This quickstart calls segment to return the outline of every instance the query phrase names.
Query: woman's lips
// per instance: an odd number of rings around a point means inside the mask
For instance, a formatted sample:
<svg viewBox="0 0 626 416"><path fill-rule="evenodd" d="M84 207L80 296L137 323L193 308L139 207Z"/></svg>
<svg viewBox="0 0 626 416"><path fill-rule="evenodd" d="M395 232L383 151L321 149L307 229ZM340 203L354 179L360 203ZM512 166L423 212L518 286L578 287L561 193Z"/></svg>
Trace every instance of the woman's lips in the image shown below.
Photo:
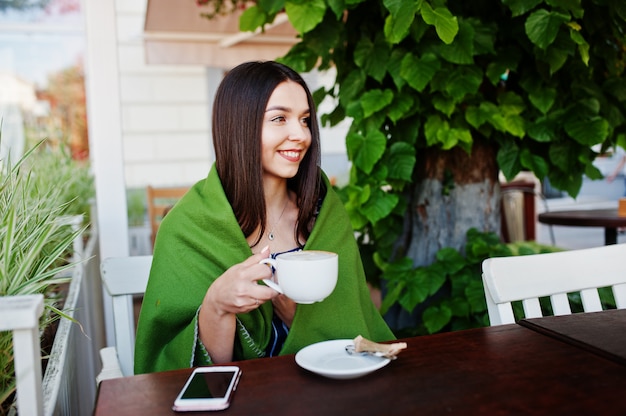
<svg viewBox="0 0 626 416"><path fill-rule="evenodd" d="M302 151L290 150L286 150L284 151L279 151L278 153L283 157L290 161L295 162L299 161Z"/></svg>

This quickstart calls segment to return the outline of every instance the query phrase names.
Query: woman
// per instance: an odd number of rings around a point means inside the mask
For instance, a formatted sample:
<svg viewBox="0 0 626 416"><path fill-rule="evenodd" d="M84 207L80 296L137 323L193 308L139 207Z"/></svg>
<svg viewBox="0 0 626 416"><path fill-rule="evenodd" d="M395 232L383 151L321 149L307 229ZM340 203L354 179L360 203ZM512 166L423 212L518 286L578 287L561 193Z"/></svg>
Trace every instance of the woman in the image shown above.
<svg viewBox="0 0 626 416"><path fill-rule="evenodd" d="M364 337L379 341L394 339L393 335L370 300L359 253L345 209L320 169L320 139L313 99L303 79L290 68L275 62L248 62L229 71L216 92L213 117L213 133L216 161L207 178L197 183L170 212L161 224L155 245L153 263L138 325L135 353L135 373L143 373L293 353L309 344L330 339ZM258 262L268 256L301 249L333 251L339 253L339 278L334 292L322 302L309 305L299 305L258 281L271 277L271 269Z"/></svg>

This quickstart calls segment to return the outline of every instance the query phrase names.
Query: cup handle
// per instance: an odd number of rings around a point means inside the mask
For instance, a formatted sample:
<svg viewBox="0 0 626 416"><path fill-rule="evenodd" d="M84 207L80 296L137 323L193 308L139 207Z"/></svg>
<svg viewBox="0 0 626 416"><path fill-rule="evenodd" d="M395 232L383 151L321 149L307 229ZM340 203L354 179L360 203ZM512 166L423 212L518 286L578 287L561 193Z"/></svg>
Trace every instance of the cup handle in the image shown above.
<svg viewBox="0 0 626 416"><path fill-rule="evenodd" d="M262 281L269 287L282 294L283 294L283 292L281 288L276 283L269 279L263 279ZM268 264L275 268L276 266L276 262L274 259L270 258L266 258L261 260L259 263L262 264Z"/></svg>

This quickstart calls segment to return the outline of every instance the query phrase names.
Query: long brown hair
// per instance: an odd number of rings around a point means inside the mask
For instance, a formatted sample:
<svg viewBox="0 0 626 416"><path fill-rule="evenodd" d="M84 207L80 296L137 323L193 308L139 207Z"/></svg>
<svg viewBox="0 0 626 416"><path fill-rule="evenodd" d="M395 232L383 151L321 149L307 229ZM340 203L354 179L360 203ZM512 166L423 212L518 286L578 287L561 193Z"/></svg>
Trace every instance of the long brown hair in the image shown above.
<svg viewBox="0 0 626 416"><path fill-rule="evenodd" d="M299 74L285 65L273 61L244 63L230 70L222 81L216 93L213 110L212 125L213 139L216 156L216 168L227 196L240 226L245 236L249 237L260 224L261 229L254 246L258 243L265 230L266 209L263 191L261 154L262 126L264 115L270 96L279 84L286 81L296 82L304 88L310 111L310 120L311 144L301 163L297 174L287 181L287 187L296 194L299 211L295 233L295 239L301 245L299 235L308 239L316 214L319 199L323 192L320 171L320 145L319 128L313 98L305 82Z"/></svg>

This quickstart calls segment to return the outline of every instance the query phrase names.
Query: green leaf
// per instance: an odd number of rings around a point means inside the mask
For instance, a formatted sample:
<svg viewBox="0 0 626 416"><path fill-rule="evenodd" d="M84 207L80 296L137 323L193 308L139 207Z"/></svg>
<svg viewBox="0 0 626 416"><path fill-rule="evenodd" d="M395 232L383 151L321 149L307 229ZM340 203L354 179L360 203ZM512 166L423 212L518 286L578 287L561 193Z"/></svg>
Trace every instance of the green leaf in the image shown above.
<svg viewBox="0 0 626 416"><path fill-rule="evenodd" d="M524 118L518 115L509 115L504 118L505 130L509 133L516 137L523 138L526 134L526 129L525 127L526 123Z"/></svg>
<svg viewBox="0 0 626 416"><path fill-rule="evenodd" d="M526 34L533 44L544 50L553 43L562 24L569 21L569 16L555 12L550 12L544 9L539 9L531 14L527 19L525 25Z"/></svg>
<svg viewBox="0 0 626 416"><path fill-rule="evenodd" d="M570 55L570 51L565 49L560 48L555 45L551 45L547 50L543 56L543 60L547 62L550 68L550 73L551 75L555 73L563 67L567 60Z"/></svg>
<svg viewBox="0 0 626 416"><path fill-rule="evenodd" d="M353 229L359 230L367 224L368 220L360 211L361 206L369 199L370 193L370 186L360 187L349 185L342 190L348 194L348 199L345 203L345 208L349 215Z"/></svg>
<svg viewBox="0 0 626 416"><path fill-rule="evenodd" d="M466 121L473 127L477 129L481 126L487 121L492 120L497 116L499 116L499 108L494 104L486 101L481 103L479 107L469 106L466 111L465 116ZM504 129L504 125L502 124L502 129Z"/></svg>
<svg viewBox="0 0 626 416"><path fill-rule="evenodd" d="M297 72L307 72L312 69L318 60L317 54L307 47L306 47L304 43L298 43L291 49L285 57L277 59L280 62L289 66Z"/></svg>
<svg viewBox="0 0 626 416"><path fill-rule="evenodd" d="M508 6L512 13L513 18L514 17L522 15L531 10L536 6L544 0L502 0L502 3L507 6Z"/></svg>
<svg viewBox="0 0 626 416"><path fill-rule="evenodd" d="M576 159L579 151L578 146L573 146L569 143L562 142L552 143L549 150L550 161L563 172L571 172L574 168Z"/></svg>
<svg viewBox="0 0 626 416"><path fill-rule="evenodd" d="M438 94L433 97L431 101L433 105L436 109L444 114L449 117L450 117L456 108L455 100Z"/></svg>
<svg viewBox="0 0 626 416"><path fill-rule="evenodd" d="M503 74L506 74L509 69L510 71L510 64L506 62L494 62L487 65L486 76L494 86L500 83L502 79Z"/></svg>
<svg viewBox="0 0 626 416"><path fill-rule="evenodd" d="M427 146L433 146L439 142L438 133L445 131L449 131L449 124L440 117L436 115L431 115L433 116L429 116L424 126L424 132L426 140Z"/></svg>
<svg viewBox="0 0 626 416"><path fill-rule="evenodd" d="M421 8L421 16L426 23L435 27L438 36L444 43L449 44L453 41L459 29L457 18L445 7L438 7L434 9L427 3L422 3Z"/></svg>
<svg viewBox="0 0 626 416"><path fill-rule="evenodd" d="M495 43L497 35L492 25L488 23L486 24L475 18L466 19L467 22L473 30L473 47L474 55L500 55L499 51L495 51ZM498 57L499 60L502 57Z"/></svg>
<svg viewBox="0 0 626 416"><path fill-rule="evenodd" d="M386 148L386 139L383 133L379 131L369 131L366 136L354 133L349 134L346 139L346 142L349 155L351 155L350 159L355 163L355 165L368 174L371 173L375 164L382 156Z"/></svg>
<svg viewBox="0 0 626 416"><path fill-rule="evenodd" d="M471 313L476 313L485 311L487 308L485 298L485 294L483 285L481 279L470 281L468 285L465 289L465 295L467 300L469 304Z"/></svg>
<svg viewBox="0 0 626 416"><path fill-rule="evenodd" d="M506 131L506 125L504 117L502 116L500 108L494 104L487 101L485 101L480 104L478 114L482 122L487 122L491 125L498 130L503 132Z"/></svg>
<svg viewBox="0 0 626 416"><path fill-rule="evenodd" d="M534 91L528 95L530 101L541 113L545 115L552 107L555 101L557 95L557 91L553 88L539 88Z"/></svg>
<svg viewBox="0 0 626 416"><path fill-rule="evenodd" d="M344 101L346 102L351 101L361 93L364 88L366 79L367 77L364 71L359 69L355 69L349 73L347 77L340 83L340 91L339 93L340 101Z"/></svg>
<svg viewBox="0 0 626 416"><path fill-rule="evenodd" d="M416 305L422 303L428 296L427 286L425 284L425 279L420 277L421 268L415 271L415 276L405 287L405 291L398 300L398 303L407 311L412 311Z"/></svg>
<svg viewBox="0 0 626 416"><path fill-rule="evenodd" d="M249 31L254 31L258 28L262 26L266 23L268 19L268 15L258 6L255 5L248 8L244 11L240 17L239 22L239 30L244 32Z"/></svg>
<svg viewBox="0 0 626 416"><path fill-rule="evenodd" d="M548 172L548 165L544 159L540 156L534 155L527 149L523 149L520 155L520 159L522 166L530 170L535 173L536 177L540 178L546 177Z"/></svg>
<svg viewBox="0 0 626 416"><path fill-rule="evenodd" d="M384 0L383 3L390 12L390 15L385 19L384 32L387 41L392 44L397 44L406 37L409 32L409 29L414 20L416 14L419 9L420 2L414 1L392 0Z"/></svg>
<svg viewBox="0 0 626 416"><path fill-rule="evenodd" d="M422 92L426 86L432 79L434 75L439 69L441 64L436 55L429 53L424 54L421 58L419 58L409 52L402 60L401 69L401 75L413 89Z"/></svg>
<svg viewBox="0 0 626 416"><path fill-rule="evenodd" d="M389 61L387 64L387 71L391 76L396 87L399 91L404 86L406 82L402 77L401 72L402 61L406 55L406 51L400 48L396 47L392 51Z"/></svg>
<svg viewBox="0 0 626 416"><path fill-rule="evenodd" d="M360 101L363 111L364 118L370 117L373 114L389 105L393 99L393 92L388 89L382 91L378 89L370 90L363 94Z"/></svg>
<svg viewBox="0 0 626 416"><path fill-rule="evenodd" d="M319 24L323 20L326 9L326 5L324 0L310 0L303 2L294 2L286 1L285 10L292 25L298 33L303 34L309 32Z"/></svg>
<svg viewBox="0 0 626 416"><path fill-rule="evenodd" d="M412 173L416 162L415 149L413 146L405 142L396 142L390 147L389 151L390 155L389 160L389 178L398 179L410 182L412 178Z"/></svg>
<svg viewBox="0 0 626 416"><path fill-rule="evenodd" d="M499 107L500 113L505 116L514 115L518 115L522 113L526 108L523 98L517 94L509 91L502 94L498 97Z"/></svg>
<svg viewBox="0 0 626 416"><path fill-rule="evenodd" d="M542 117L538 119L528 127L527 132L528 136L532 138L538 142L548 142L556 140L558 133L558 129L555 123L551 120L546 117Z"/></svg>
<svg viewBox="0 0 626 416"><path fill-rule="evenodd" d="M589 50L590 46L589 45L580 33L580 32L574 29L570 28L570 37L578 46L578 50L582 60L586 66L589 64Z"/></svg>
<svg viewBox="0 0 626 416"><path fill-rule="evenodd" d="M428 118L424 126L424 131L426 138L427 146L433 146L437 144L441 145L443 150L448 150L460 143L471 144L473 139L469 130L460 128L450 128L448 122L435 115Z"/></svg>
<svg viewBox="0 0 626 416"><path fill-rule="evenodd" d="M468 317L470 313L470 306L466 299L459 297L455 297L457 298L452 298L448 300L447 305L450 309L453 317ZM483 296L484 298L484 293Z"/></svg>
<svg viewBox="0 0 626 416"><path fill-rule="evenodd" d="M448 150L453 148L458 144L471 144L473 140L471 133L468 129L457 128L453 128L446 131L444 131L438 134L439 141L441 142L443 150Z"/></svg>
<svg viewBox="0 0 626 416"><path fill-rule="evenodd" d="M362 208L362 211L368 219L370 223L374 224L391 213L399 201L399 195L385 192L381 189L377 189L372 192L372 196Z"/></svg>
<svg viewBox="0 0 626 416"><path fill-rule="evenodd" d="M459 101L464 98L467 94L472 95L476 94L483 80L483 74L480 68L472 66L460 66L451 71L447 79L445 91L456 100Z"/></svg>
<svg viewBox="0 0 626 416"><path fill-rule="evenodd" d="M462 255L455 249L451 247L445 247L436 252L436 260L444 264L447 272L452 274L457 272L465 266L466 262Z"/></svg>
<svg viewBox="0 0 626 416"><path fill-rule="evenodd" d="M582 18L584 14L584 10L581 6L581 0L546 0L547 4L555 8L561 8L561 9L572 13L573 16L577 18Z"/></svg>
<svg viewBox="0 0 626 416"><path fill-rule="evenodd" d="M592 146L605 140L608 136L609 130L609 126L607 121L600 117L594 117L588 120L580 119L567 121L564 126L567 134L579 143L588 146Z"/></svg>
<svg viewBox="0 0 626 416"><path fill-rule="evenodd" d="M507 179L510 180L521 170L521 165L519 161L519 149L512 139L502 144L498 151L497 158L498 165Z"/></svg>
<svg viewBox="0 0 626 416"><path fill-rule="evenodd" d="M368 75L380 82L383 78L387 70L387 66L386 66L390 56L390 48L382 36L377 36L373 43L369 38L363 36L356 45L354 53L355 62L359 67L363 68Z"/></svg>
<svg viewBox="0 0 626 416"><path fill-rule="evenodd" d="M412 110L413 106L415 102L412 96L408 94L398 94L393 100L388 110L388 116L394 123L403 117Z"/></svg>
<svg viewBox="0 0 626 416"><path fill-rule="evenodd" d="M339 20L343 16L346 4L347 3L342 0L328 0L328 4L335 16L335 18Z"/></svg>
<svg viewBox="0 0 626 416"><path fill-rule="evenodd" d="M435 295L441 288L446 282L447 276L445 268L439 263L435 262L429 266L418 269L422 276L420 286L427 287L429 295Z"/></svg>
<svg viewBox="0 0 626 416"><path fill-rule="evenodd" d="M446 306L442 305L439 307L435 306L431 306L427 308L424 312L422 316L423 323L427 330L431 334L436 333L446 326L450 321L452 317L452 312L450 308Z"/></svg>
<svg viewBox="0 0 626 416"><path fill-rule="evenodd" d="M457 36L454 42L449 44L439 45L436 50L446 61L459 65L470 64L474 64L474 29L469 22L462 22Z"/></svg>
<svg viewBox="0 0 626 416"><path fill-rule="evenodd" d="M621 102L626 100L626 80L622 77L611 77L605 81L605 82L602 86L603 90L607 91L611 95Z"/></svg>
<svg viewBox="0 0 626 416"><path fill-rule="evenodd" d="M381 303L380 312L382 316L387 313L390 307L397 303L399 297L403 290L404 290L405 284L404 282L401 282L392 286L390 291L389 289Z"/></svg>
<svg viewBox="0 0 626 416"><path fill-rule="evenodd" d="M263 11L269 15L275 14L279 12L284 8L285 4L285 0L258 0L257 4Z"/></svg>
<svg viewBox="0 0 626 416"><path fill-rule="evenodd" d="M604 178L604 176L600 170L592 164L591 163L586 165L585 170L585 176L592 180L599 180Z"/></svg>

